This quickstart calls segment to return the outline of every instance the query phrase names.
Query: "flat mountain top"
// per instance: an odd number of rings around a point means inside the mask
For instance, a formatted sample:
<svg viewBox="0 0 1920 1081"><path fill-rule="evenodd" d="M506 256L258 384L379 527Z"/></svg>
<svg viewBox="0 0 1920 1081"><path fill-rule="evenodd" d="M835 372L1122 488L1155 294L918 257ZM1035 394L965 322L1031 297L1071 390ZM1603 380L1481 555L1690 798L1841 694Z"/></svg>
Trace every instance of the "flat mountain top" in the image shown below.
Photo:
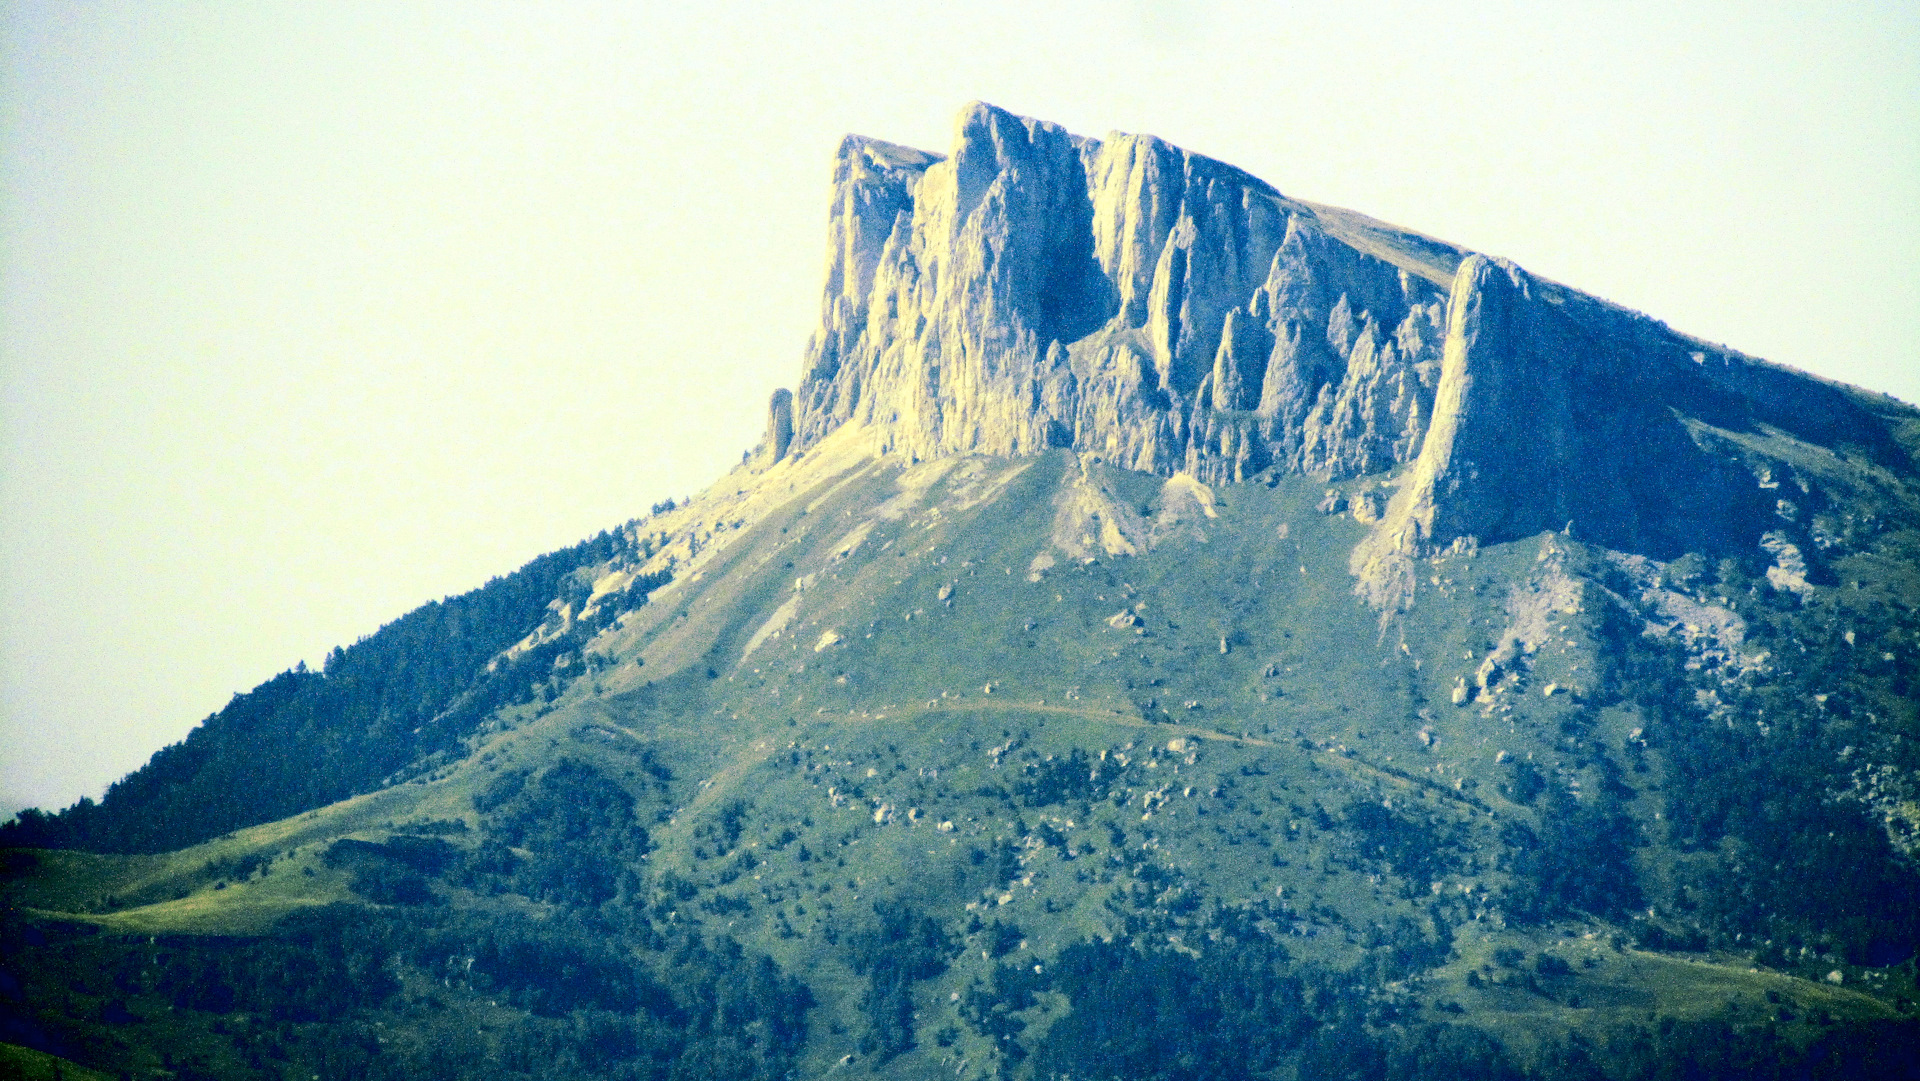
<svg viewBox="0 0 1920 1081"><path fill-rule="evenodd" d="M1295 202L1240 171L1143 136L1086 137L974 104L944 157L850 136L836 161L823 313L794 391L774 394L764 441L708 490L397 622L328 660L244 695L101 801L9 826L6 1038L106 1070L338 1076L1406 1077L1911 1076L1915 1068L1920 598L1919 415L1900 403L1720 349L1518 267L1340 210Z"/></svg>

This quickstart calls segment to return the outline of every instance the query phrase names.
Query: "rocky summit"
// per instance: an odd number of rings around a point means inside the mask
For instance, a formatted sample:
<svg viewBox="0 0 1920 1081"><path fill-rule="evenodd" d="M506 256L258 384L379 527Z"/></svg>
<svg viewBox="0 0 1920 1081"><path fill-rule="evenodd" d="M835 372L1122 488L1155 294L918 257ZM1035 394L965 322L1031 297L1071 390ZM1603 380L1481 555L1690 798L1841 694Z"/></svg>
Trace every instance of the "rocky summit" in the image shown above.
<svg viewBox="0 0 1920 1081"><path fill-rule="evenodd" d="M715 485L394 623L245 694L94 801L5 826L4 1056L21 1071L191 1077L1566 1078L1917 1076L1920 898L1920 410L1705 342L1499 259L1314 202L1149 136L1086 138L979 103L963 109L946 155L850 136L833 159L825 296L795 389L773 392L765 438Z"/></svg>

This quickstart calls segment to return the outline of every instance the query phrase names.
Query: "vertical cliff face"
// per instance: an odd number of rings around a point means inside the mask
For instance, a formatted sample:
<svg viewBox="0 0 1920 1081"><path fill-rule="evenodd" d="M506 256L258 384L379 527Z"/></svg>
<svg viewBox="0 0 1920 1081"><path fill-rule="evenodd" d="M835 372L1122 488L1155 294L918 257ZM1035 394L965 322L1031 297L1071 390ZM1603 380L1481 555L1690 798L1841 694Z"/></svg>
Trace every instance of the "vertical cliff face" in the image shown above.
<svg viewBox="0 0 1920 1081"><path fill-rule="evenodd" d="M845 140L836 166L826 296L796 405L796 438L803 447L848 421L871 427L880 449L923 458L969 450L1011 454L1068 445L1134 468L1228 478L1271 467L1354 475L1411 459L1437 375L1441 293L1430 280L1336 239L1309 208L1234 168L1145 136L1119 135L1097 142L978 103L962 113L951 154L944 158L865 139Z"/></svg>
<svg viewBox="0 0 1920 1081"><path fill-rule="evenodd" d="M1386 523L1403 547L1428 547L1462 537L1513 537L1557 528L1617 548L1669 556L1703 544L1717 548L1743 539L1770 511L1752 477L1728 459L1711 454L1692 437L1682 416L1740 420L1740 401L1715 384L1673 334L1652 321L1534 279L1510 263L1475 255L1462 262L1452 288L1438 393L1421 452Z"/></svg>
<svg viewBox="0 0 1920 1081"><path fill-rule="evenodd" d="M811 344L796 417L797 438L805 445L850 420L873 427L884 449L924 458L968 449L1018 455L1061 442L1064 419L1052 411L1071 396L1071 373L1051 344L1079 338L1108 318L1113 292L1093 258L1092 209L1078 147L1065 130L978 105L963 113L953 155L944 159L858 138L843 142L837 171L827 292L822 325Z"/></svg>
<svg viewBox="0 0 1920 1081"><path fill-rule="evenodd" d="M1398 607L1411 595L1409 558L1467 539L1500 540L1558 530L1612 548L1669 558L1689 550L1722 551L1749 545L1767 526L1773 506L1736 458L1711 452L1689 424L1750 425L1752 406L1704 369L1705 357L1655 321L1534 278L1509 262L1473 255L1461 262L1448 299L1440 377L1419 452L1373 534L1355 550L1352 562L1363 592L1380 608Z"/></svg>
<svg viewBox="0 0 1920 1081"><path fill-rule="evenodd" d="M1562 528L1609 545L1656 553L1752 541L1769 512L1749 472L1715 447L1709 429L1817 425L1829 435L1874 427L1847 396L1805 377L1686 339L1656 322L1486 258L1351 213L1290 199L1242 171L1142 135L1093 140L977 102L963 111L947 157L849 136L835 167L826 295L792 410L792 446L801 452L843 424L863 427L878 451L923 459L964 452L1022 455L1063 446L1126 468L1226 482L1269 470L1343 478L1411 467L1369 551L1409 553L1466 537L1495 540Z"/></svg>

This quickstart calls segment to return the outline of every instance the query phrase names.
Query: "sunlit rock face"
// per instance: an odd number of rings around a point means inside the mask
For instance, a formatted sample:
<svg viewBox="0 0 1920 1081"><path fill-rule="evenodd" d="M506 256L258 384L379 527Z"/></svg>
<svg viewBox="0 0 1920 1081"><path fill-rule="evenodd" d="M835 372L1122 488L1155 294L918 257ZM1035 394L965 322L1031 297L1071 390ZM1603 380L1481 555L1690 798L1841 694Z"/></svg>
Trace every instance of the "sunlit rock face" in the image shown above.
<svg viewBox="0 0 1920 1081"><path fill-rule="evenodd" d="M1230 477L1269 468L1367 473L1413 457L1437 376L1444 294L1438 285L1332 237L1313 212L1239 170L1141 135L1089 140L982 104L962 113L952 154L944 158L856 137L843 142L836 168L826 297L799 396L797 438L810 443L847 420L873 427L885 449L923 458L961 451L1022 454L1052 446L1072 446L1134 468Z"/></svg>
<svg viewBox="0 0 1920 1081"><path fill-rule="evenodd" d="M1712 432L1765 423L1859 428L1858 408L1834 387L1673 333L1661 323L1446 244L1345 211L1290 199L1247 173L1147 136L1115 134L1096 141L977 102L962 111L946 157L859 137L844 140L835 167L825 299L793 407L793 448L802 451L845 423L867 428L878 451L923 460L967 451L1019 456L1063 446L1126 468L1230 482L1269 470L1344 478L1413 467L1377 530L1382 551L1429 550L1468 536L1489 542L1559 528L1614 546L1657 553L1752 540L1764 527L1769 503Z"/></svg>

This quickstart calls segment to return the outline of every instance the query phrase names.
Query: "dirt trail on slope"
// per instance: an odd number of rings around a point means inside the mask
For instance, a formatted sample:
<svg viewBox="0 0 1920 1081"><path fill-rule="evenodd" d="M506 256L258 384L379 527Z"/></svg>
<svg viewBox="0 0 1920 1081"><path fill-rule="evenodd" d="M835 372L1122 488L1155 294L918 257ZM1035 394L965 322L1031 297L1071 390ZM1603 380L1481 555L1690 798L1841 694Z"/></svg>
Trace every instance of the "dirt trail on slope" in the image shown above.
<svg viewBox="0 0 1920 1081"><path fill-rule="evenodd" d="M1285 743L1248 736L1238 736L1216 730L1170 722L1153 722L1139 715L1111 709L1095 709L1012 701L996 702L963 699L909 711L921 714L944 711L1048 713L1071 716L1125 727L1145 729L1203 740L1267 748L1304 750L1356 770L1409 787L1427 790L1445 799L1482 812L1490 812L1491 808L1476 798L1394 768L1371 763L1349 751L1336 750L1326 741L1312 741L1311 748L1300 748L1297 742Z"/></svg>
<svg viewBox="0 0 1920 1081"><path fill-rule="evenodd" d="M1021 702L1012 700L997 702L969 699L945 701L936 706L911 709L907 712L923 714L938 712L1021 712L1066 715L1128 727L1144 728L1207 740L1220 741L1266 747L1282 747L1279 743L1247 736L1237 736L1215 730L1169 722L1165 723L1150 721L1136 713L1130 714L1119 710L1049 705L1042 702Z"/></svg>
<svg viewBox="0 0 1920 1081"><path fill-rule="evenodd" d="M1308 748L1300 748L1297 742L1281 742L1171 722L1157 722L1116 709L1065 706L1037 701L960 699L945 701L931 707L910 707L891 714L903 718L945 712L1051 714L1207 741L1265 748L1302 750L1354 771L1409 788L1423 789L1452 802L1483 812L1490 810L1483 802L1434 782L1392 768L1375 765L1346 751L1338 751L1320 742ZM661 830L656 851L666 851L665 839L683 840L698 813L732 790L751 769L767 760L775 752L775 737L761 737L750 742L744 753L708 778L697 795L675 813L673 823ZM638 741L638 735L622 726L621 730Z"/></svg>

